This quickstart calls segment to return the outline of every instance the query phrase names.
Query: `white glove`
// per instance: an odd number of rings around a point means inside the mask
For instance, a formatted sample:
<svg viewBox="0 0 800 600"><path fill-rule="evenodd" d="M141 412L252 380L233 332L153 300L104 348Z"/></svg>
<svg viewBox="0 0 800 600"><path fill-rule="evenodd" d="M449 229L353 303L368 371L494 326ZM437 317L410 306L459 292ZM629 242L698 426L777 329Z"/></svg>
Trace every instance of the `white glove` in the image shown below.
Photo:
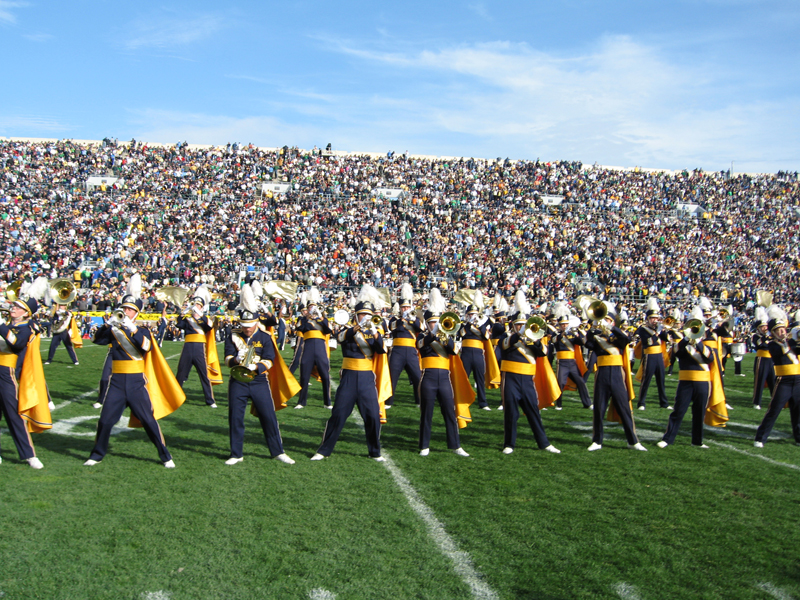
<svg viewBox="0 0 800 600"><path fill-rule="evenodd" d="M202 311L201 311L195 307L192 311L192 316L197 320L201 319L203 315Z"/></svg>
<svg viewBox="0 0 800 600"><path fill-rule="evenodd" d="M132 330L136 329L136 327L133 321L126 315L122 321L122 327Z"/></svg>
<svg viewBox="0 0 800 600"><path fill-rule="evenodd" d="M247 369L251 371L257 371L257 364L249 364L251 365L247 365Z"/></svg>
<svg viewBox="0 0 800 600"><path fill-rule="evenodd" d="M236 359L237 357L237 361L241 364L241 363L244 359L247 353L247 349L240 349L238 353Z"/></svg>

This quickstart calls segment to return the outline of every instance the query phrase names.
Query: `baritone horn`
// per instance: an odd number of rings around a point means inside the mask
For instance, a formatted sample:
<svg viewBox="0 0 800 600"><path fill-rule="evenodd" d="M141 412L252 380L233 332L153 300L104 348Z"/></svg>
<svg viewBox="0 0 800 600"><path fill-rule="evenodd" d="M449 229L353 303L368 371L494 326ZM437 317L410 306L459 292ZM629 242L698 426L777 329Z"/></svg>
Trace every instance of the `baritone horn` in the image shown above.
<svg viewBox="0 0 800 600"><path fill-rule="evenodd" d="M691 319L687 321L683 330L684 335L689 339L693 341L699 340L705 337L706 328L704 322L698 319Z"/></svg>
<svg viewBox="0 0 800 600"><path fill-rule="evenodd" d="M55 303L61 305L68 305L72 303L76 296L76 289L74 283L68 279L55 279L50 281L49 293Z"/></svg>
<svg viewBox="0 0 800 600"><path fill-rule="evenodd" d="M442 314L439 323L439 328L446 336L454 336L460 327L461 323L460 317L454 312L446 312Z"/></svg>
<svg viewBox="0 0 800 600"><path fill-rule="evenodd" d="M674 328L676 324L676 320L674 317L668 316L662 320L662 327L665 329L670 329Z"/></svg>
<svg viewBox="0 0 800 600"><path fill-rule="evenodd" d="M604 302L596 298L588 296L580 296L578 299L578 303L583 313L583 317L588 320L595 321L602 321L608 314L608 308Z"/></svg>
<svg viewBox="0 0 800 600"><path fill-rule="evenodd" d="M529 339L536 341L541 340L546 335L547 329L547 323L540 317L533 316L526 320L523 330L523 335Z"/></svg>
<svg viewBox="0 0 800 600"><path fill-rule="evenodd" d="M19 300L19 291L22 284L22 280L17 280L9 285L5 291L5 295L6 299L10 304L18 300Z"/></svg>
<svg viewBox="0 0 800 600"><path fill-rule="evenodd" d="M252 363L255 353L255 347L250 345L241 364L231 367L230 374L233 379L242 383L249 383L257 376L257 371L252 371L246 366Z"/></svg>

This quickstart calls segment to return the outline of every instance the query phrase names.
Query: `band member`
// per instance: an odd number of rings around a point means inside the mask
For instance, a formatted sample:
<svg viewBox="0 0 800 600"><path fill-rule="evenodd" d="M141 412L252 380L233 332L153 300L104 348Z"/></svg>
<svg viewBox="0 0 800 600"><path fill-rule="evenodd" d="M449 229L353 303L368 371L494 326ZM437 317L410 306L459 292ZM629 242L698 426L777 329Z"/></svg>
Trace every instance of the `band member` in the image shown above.
<svg viewBox="0 0 800 600"><path fill-rule="evenodd" d="M467 376L473 376L477 393L478 408L488 411L492 409L487 404L485 391L486 383L486 346L485 342L489 340L491 335L491 321L486 318L480 320L480 314L483 310L483 301L481 292L477 290L472 303L467 307L465 318L457 334L462 343L461 358Z"/></svg>
<svg viewBox="0 0 800 600"><path fill-rule="evenodd" d="M216 349L216 342L213 330L214 325L213 321L206 313L211 297L205 285L201 285L191 299L189 309L179 317L176 324L177 328L184 331L184 343L178 365L176 377L179 383L183 387L193 367L199 376L206 404L212 408L217 408L213 393L212 386L222 384L222 379Z"/></svg>
<svg viewBox="0 0 800 600"><path fill-rule="evenodd" d="M386 349L383 337L378 329L372 322L375 305L368 298L374 298L376 289L369 285L363 285L355 309L355 324L342 330L337 336L343 359L339 386L337 390L331 416L326 425L321 446L310 460L320 460L330 456L345 424L356 404L363 420L369 456L380 463L385 460L381 455L380 437L381 421L381 408L379 400L379 388L382 382L386 398L390 392L390 379L381 371L386 371L387 363L383 360L381 370L376 374L376 358L381 354L385 359Z"/></svg>
<svg viewBox="0 0 800 600"><path fill-rule="evenodd" d="M290 364L289 369L292 374L299 368L304 344L303 334L296 330L301 319L308 316L307 301L307 292L302 292L299 297L299 316L294 316L290 329L290 335L294 336L295 343L294 346L295 350L293 356L292 362Z"/></svg>
<svg viewBox="0 0 800 600"><path fill-rule="evenodd" d="M419 447L421 456L428 456L429 450L434 406L437 401L445 422L447 447L460 456L470 456L461 448L459 434L459 419L465 427L467 421L457 404L469 406L474 399L474 394L462 366L460 372L451 373L454 363L460 367L460 361L450 360L457 352L454 336L445 335L440 329L440 318L446 307L446 302L437 288L430 291L429 307L423 315L426 323L427 331L418 338L417 345L421 357L422 373L420 384L420 430ZM466 384L467 390L471 397L466 402L462 389L455 390L451 376L461 377L461 385Z"/></svg>
<svg viewBox="0 0 800 600"><path fill-rule="evenodd" d="M587 334L587 346L597 354L597 369L594 388L593 441L587 450L594 451L601 449L603 444L604 418L608 407L610 420L619 420L623 427L629 448L646 452L646 448L639 443L636 433L631 408L631 401L634 397L628 352L631 339L615 323L615 308L608 302L603 302L607 315L597 320L594 326Z"/></svg>
<svg viewBox="0 0 800 600"><path fill-rule="evenodd" d="M157 330L156 339L159 347L163 347L163 341L166 333L168 321L166 317L167 305L165 303L160 316L157 323Z"/></svg>
<svg viewBox="0 0 800 600"><path fill-rule="evenodd" d="M491 327L490 341L494 349L496 359L498 366L502 361L502 350L499 346L499 341L506 336L508 329L508 325L507 321L509 306L507 301L500 294L496 294L493 301L494 321ZM503 410L502 401L497 410Z"/></svg>
<svg viewBox="0 0 800 600"><path fill-rule="evenodd" d="M638 406L639 410L646 410L646 397L651 380L655 378L657 386L659 399L659 407L671 410L666 394L666 377L664 363L664 352L666 344L669 340L669 336L666 330L659 331L659 323L661 319L660 308L655 298L649 298L646 313L646 322L638 327L634 335L638 340L636 355L641 352L641 364L636 376L641 382L639 391Z"/></svg>
<svg viewBox="0 0 800 600"><path fill-rule="evenodd" d="M319 291L313 286L309 292L308 316L300 319L296 329L303 337L303 346L300 357L300 379L301 391L295 409L303 409L307 404L307 399L312 371L316 370L317 375L321 381L322 385L323 401L326 408L332 408L330 396L330 369L328 340L332 332L327 318L323 315L320 304L321 298Z"/></svg>
<svg viewBox="0 0 800 600"><path fill-rule="evenodd" d="M111 344L112 372L104 399L93 450L84 465L93 466L102 461L108 450L112 428L116 425L126 407L131 408L131 426L141 425L158 451L159 458L166 468L174 468L175 464L167 448L157 420L179 408L185 400L185 396L147 328L137 326L135 322L143 304L139 296L141 292L141 279L138 273L131 276L127 293L123 298L116 314L96 332L93 342L100 345Z"/></svg>
<svg viewBox="0 0 800 600"><path fill-rule="evenodd" d="M662 449L674 443L683 419L690 405L692 406L692 445L704 449L709 447L703 444L704 423L721 427L727 419L724 396L722 392L716 353L705 342L702 329L703 315L700 307L695 307L683 332L670 331L671 338L677 341L670 351L679 361L679 379L674 402L675 408L670 415L666 432L657 445Z"/></svg>
<svg viewBox="0 0 800 600"><path fill-rule="evenodd" d="M535 383L537 367L537 357L547 358L547 346L542 342L543 336L535 337L526 327L528 305L523 291L518 291L515 300L516 314L512 317L513 331L502 338L499 345L502 350L502 361L500 367L502 376L501 391L504 408L504 441L503 454L510 454L514 451L517 434L517 424L520 408L527 418L538 447L552 453L561 453L549 441L545 432L539 410L539 403Z"/></svg>
<svg viewBox="0 0 800 600"><path fill-rule="evenodd" d="M419 384L421 376L420 357L416 346L416 338L423 330L422 324L413 311L413 289L410 284L406 283L401 287L400 300L400 317L393 316L389 322L389 329L392 341L392 346L389 355L389 366L391 377L392 396L386 402L386 408L393 406L395 392L400 375L404 370L407 374L413 390L415 405L420 406L419 389Z"/></svg>
<svg viewBox="0 0 800 600"><path fill-rule="evenodd" d="M57 307L52 316L52 331L53 333L47 359L44 364L51 364L52 361L59 344L63 343L73 364L77 366L79 363L74 347L82 347L82 342L78 327L72 312L67 309L66 305L56 305Z"/></svg>
<svg viewBox="0 0 800 600"><path fill-rule="evenodd" d="M105 358L100 380L99 385L98 400L93 404L93 408L98 409L102 408L104 398L108 387L108 383L112 373L112 363L113 359L111 350L112 346L110 343L108 347L109 349ZM103 316L103 325L106 326L109 324L109 320L111 316L110 308Z"/></svg>
<svg viewBox="0 0 800 600"><path fill-rule="evenodd" d="M733 328L734 330L733 310L732 306L724 306L719 308L719 315L720 323L714 330L720 341L720 359L723 372L728 358L731 354L731 346L733 342Z"/></svg>
<svg viewBox="0 0 800 600"><path fill-rule="evenodd" d="M793 330L790 336L788 329L788 319L786 315L778 306L771 305L768 312L769 318L768 327L772 333L772 339L767 345L774 364L774 369L776 377L767 412L757 430L754 445L760 449L766 441L782 409L789 405L792 434L796 443L800 446L800 360L798 356L797 329Z"/></svg>
<svg viewBox="0 0 800 600"><path fill-rule="evenodd" d="M43 468L42 462L37 456L29 432L39 432L53 427L48 404L49 396L46 389L39 350L39 337L33 333L29 320L38 309L38 301L32 297L25 300L17 299L11 303L9 310L10 323L0 322L0 414L4 415L8 428L21 460L25 460L34 470Z"/></svg>
<svg viewBox="0 0 800 600"><path fill-rule="evenodd" d="M287 324L284 315L285 308L282 303L276 308L277 328L277 343L279 351L283 352L287 336Z"/></svg>
<svg viewBox="0 0 800 600"><path fill-rule="evenodd" d="M768 324L769 319L766 308L757 305L756 310L756 330L751 339L751 346L756 352L756 358L754 364L754 388L752 401L755 409L761 409L761 399L765 384L769 389L771 398L774 388L775 376L774 365L769 348L770 339Z"/></svg>
<svg viewBox="0 0 800 600"><path fill-rule="evenodd" d="M570 315L569 309L563 303L559 303L555 308L559 331L551 343L555 350L558 359L557 380L562 395L556 402L556 410L562 410L563 391L577 389L583 408L592 408L587 387L583 376L586 368L584 362L581 348L585 346L586 340L584 333L577 327L571 327L571 319L573 325L580 324L579 319Z"/></svg>
<svg viewBox="0 0 800 600"><path fill-rule="evenodd" d="M276 351L272 337L259 326L259 306L250 286L246 284L242 288L239 316L239 328L233 329L225 344L225 364L232 368L228 391L229 419L230 457L225 461L225 465L234 465L243 461L244 421L247 404L250 399L256 410L271 457L289 465L295 462L284 451L276 415L273 394L268 375L276 358Z"/></svg>

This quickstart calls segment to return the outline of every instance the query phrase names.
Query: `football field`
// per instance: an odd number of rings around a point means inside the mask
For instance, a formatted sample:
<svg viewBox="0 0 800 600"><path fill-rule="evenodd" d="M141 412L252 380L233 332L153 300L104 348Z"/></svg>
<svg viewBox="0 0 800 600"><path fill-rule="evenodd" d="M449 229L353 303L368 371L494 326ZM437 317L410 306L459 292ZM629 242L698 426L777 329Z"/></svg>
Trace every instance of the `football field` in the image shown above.
<svg viewBox="0 0 800 600"><path fill-rule="evenodd" d="M436 409L430 456L418 456L419 414L405 376L381 436L386 463L369 460L360 419L352 415L330 459L312 462L330 412L322 407L320 383L313 383L307 409L278 411L285 451L298 462L291 466L270 459L257 419L247 413L244 462L228 467L227 382L214 388L219 409L206 407L196 373L189 376L185 406L159 422L177 468L164 469L143 430L125 428L127 413L113 435L108 456L96 467L83 467L92 447L99 410L92 408L107 348L86 343L74 368L62 347L45 372L55 405L53 430L32 437L45 469L35 471L19 460L8 432L2 431L0 569L0 599L13 599L392 599L533 599L612 598L629 600L684 599L800 599L800 449L790 436L788 410L784 410L763 450L752 447L755 430L765 412L752 409L752 356L745 357L744 377L734 377L732 360L725 378L728 401L734 406L726 429L706 429L707 451L690 446L688 414L675 445L660 450L655 444L664 433L669 412L658 408L656 383L650 386L647 411L635 411L636 429L648 452L628 450L620 425L607 424L604 449L590 454L591 412L582 408L576 393L566 394L563 410L542 412L547 434L561 455L539 451L523 416L516 451L502 455L503 420L498 389L487 392L492 412L472 409L473 422L460 432L467 459L446 450L443 419ZM165 342L163 351L175 372L182 344ZM341 352L332 352L332 381L337 382ZM678 374L667 379L667 395L672 400Z"/></svg>

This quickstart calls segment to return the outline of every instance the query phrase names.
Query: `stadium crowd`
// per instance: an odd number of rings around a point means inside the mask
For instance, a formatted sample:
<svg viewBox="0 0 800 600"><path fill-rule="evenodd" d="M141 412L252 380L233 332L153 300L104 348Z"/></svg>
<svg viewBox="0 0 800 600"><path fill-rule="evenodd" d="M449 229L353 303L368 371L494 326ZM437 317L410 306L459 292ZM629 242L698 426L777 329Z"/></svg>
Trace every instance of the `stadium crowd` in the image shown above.
<svg viewBox="0 0 800 600"><path fill-rule="evenodd" d="M800 304L798 280L798 215L800 195L797 174L753 175L690 171L676 172L628 171L568 162L414 158L407 155L344 155L285 147L274 151L235 144L220 147L158 146L134 141L124 145L108 139L101 143L0 141L0 277L7 282L39 275L75 277L84 289L78 302L101 309L117 302L123 281L132 270L140 271L152 286L208 284L233 300L240 272L316 285L324 291L366 283L397 288L406 280L416 287L480 287L490 294L525 289L533 298L573 298L590 280L594 294L638 300L655 293L665 300L685 301L693 294L728 298L743 309L759 289L773 290L776 302ZM261 183L285 181L290 189L284 194L262 193ZM376 194L376 188L402 188L405 197L393 202ZM705 213L696 219L677 211L684 204L699 204ZM92 189L85 185L93 174L119 179ZM549 194L564 197L560 207L552 207L544 202Z"/></svg>

